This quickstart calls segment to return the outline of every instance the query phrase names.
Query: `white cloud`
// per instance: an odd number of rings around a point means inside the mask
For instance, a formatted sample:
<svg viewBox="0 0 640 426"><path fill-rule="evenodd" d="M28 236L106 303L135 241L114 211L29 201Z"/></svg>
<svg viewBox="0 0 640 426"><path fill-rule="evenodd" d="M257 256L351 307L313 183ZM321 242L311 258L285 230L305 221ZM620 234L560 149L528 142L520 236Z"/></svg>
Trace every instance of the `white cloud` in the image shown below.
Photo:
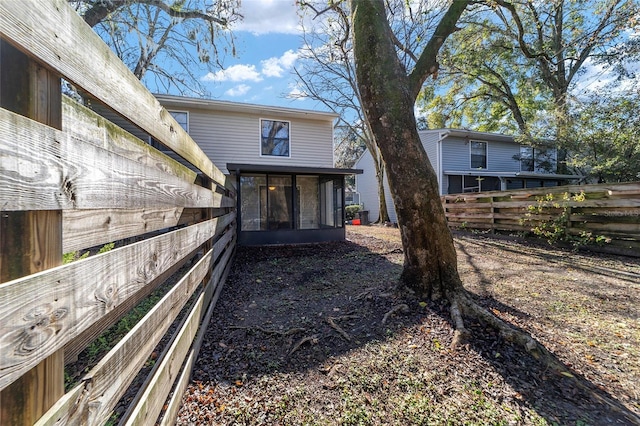
<svg viewBox="0 0 640 426"><path fill-rule="evenodd" d="M232 30L247 31L257 34L277 33L292 34L299 34L301 29L295 0L243 0L239 13L245 17L242 21L237 23L233 26Z"/></svg>
<svg viewBox="0 0 640 426"><path fill-rule="evenodd" d="M262 80L260 74L256 69L255 65L248 65L238 64L223 70L220 70L214 73L210 72L203 77L202 78L203 81L219 82L230 81L234 82L249 81L257 82Z"/></svg>
<svg viewBox="0 0 640 426"><path fill-rule="evenodd" d="M225 92L225 95L232 97L236 97L241 96L247 93L251 88L250 86L243 84L242 84L230 89Z"/></svg>
<svg viewBox="0 0 640 426"><path fill-rule="evenodd" d="M307 93L298 86L296 85L292 85L294 86L291 86L290 90L286 97L290 99L293 99L301 101L306 100L308 97Z"/></svg>
<svg viewBox="0 0 640 426"><path fill-rule="evenodd" d="M293 66L299 55L299 54L291 50L287 50L280 58L274 57L270 58L261 62L262 68L262 75L269 77L281 77L285 71L290 70Z"/></svg>

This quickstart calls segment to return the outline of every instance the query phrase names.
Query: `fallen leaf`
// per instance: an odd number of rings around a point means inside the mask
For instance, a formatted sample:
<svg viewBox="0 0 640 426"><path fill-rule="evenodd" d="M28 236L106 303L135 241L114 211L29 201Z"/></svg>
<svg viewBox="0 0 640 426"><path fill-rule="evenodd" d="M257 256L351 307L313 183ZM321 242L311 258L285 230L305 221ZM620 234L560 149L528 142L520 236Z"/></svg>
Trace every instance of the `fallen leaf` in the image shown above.
<svg viewBox="0 0 640 426"><path fill-rule="evenodd" d="M572 378L576 377L575 376L568 372L561 372L562 375L566 377Z"/></svg>

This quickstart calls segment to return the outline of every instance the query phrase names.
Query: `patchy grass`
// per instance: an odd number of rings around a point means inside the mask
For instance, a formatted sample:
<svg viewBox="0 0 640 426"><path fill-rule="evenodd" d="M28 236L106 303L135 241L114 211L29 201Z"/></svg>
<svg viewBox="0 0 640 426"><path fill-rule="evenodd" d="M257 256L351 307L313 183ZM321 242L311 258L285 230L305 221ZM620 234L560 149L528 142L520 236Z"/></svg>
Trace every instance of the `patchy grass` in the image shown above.
<svg viewBox="0 0 640 426"><path fill-rule="evenodd" d="M232 271L212 319L178 418L178 424L392 425L471 425L634 424L640 411L640 321L640 265L637 259L579 254L514 241L459 233L455 241L459 257L459 270L468 289L475 294L479 302L505 320L530 332L574 372L575 378L552 374L534 359L516 349L480 324L468 323L475 336L470 344L453 352L449 348L453 333L446 307L418 300L397 285L403 259L398 229L373 226L348 227L348 242L292 247L239 248ZM393 309L405 304L409 309Z"/></svg>

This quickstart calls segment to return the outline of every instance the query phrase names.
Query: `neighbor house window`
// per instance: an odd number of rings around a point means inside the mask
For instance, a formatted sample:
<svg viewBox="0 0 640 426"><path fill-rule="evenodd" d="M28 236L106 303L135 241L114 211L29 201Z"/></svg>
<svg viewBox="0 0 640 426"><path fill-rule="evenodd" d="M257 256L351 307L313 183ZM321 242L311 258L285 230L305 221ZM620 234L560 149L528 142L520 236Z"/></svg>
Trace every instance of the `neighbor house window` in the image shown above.
<svg viewBox="0 0 640 426"><path fill-rule="evenodd" d="M546 173L555 172L557 165L557 150L554 148L535 148L522 146L520 149L520 161L521 171Z"/></svg>
<svg viewBox="0 0 640 426"><path fill-rule="evenodd" d="M534 149L531 147L520 147L520 165L521 171L534 172Z"/></svg>
<svg viewBox="0 0 640 426"><path fill-rule="evenodd" d="M470 161L472 169L487 169L487 143L478 141L470 141Z"/></svg>
<svg viewBox="0 0 640 426"><path fill-rule="evenodd" d="M168 110L169 113L188 134L189 128L189 116L187 111L176 111ZM149 142L151 146L165 153L173 151L153 138L149 136Z"/></svg>
<svg viewBox="0 0 640 426"><path fill-rule="evenodd" d="M187 133L189 131L189 127L188 112L184 111L174 111L168 110L169 113Z"/></svg>
<svg viewBox="0 0 640 426"><path fill-rule="evenodd" d="M290 122L273 120L261 119L261 156L269 156L290 157Z"/></svg>

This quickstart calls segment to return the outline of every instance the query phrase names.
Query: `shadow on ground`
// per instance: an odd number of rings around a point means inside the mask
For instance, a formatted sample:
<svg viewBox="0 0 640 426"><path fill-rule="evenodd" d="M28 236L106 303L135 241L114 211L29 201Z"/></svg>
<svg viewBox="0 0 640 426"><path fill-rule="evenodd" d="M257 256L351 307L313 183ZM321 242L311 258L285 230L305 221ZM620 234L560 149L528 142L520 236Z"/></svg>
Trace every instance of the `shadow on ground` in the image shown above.
<svg viewBox="0 0 640 426"><path fill-rule="evenodd" d="M598 386L575 373L575 378L552 373L527 354L517 349L480 324L468 323L474 336L469 345L453 352L448 349L453 333L446 307L422 302L396 287L401 268L402 255L393 243L360 236L350 241L306 246L239 248L231 272L209 325L178 420L179 424L505 424L632 424L638 416ZM480 302L490 308L510 312L524 321L529 317L515 307L503 305L491 297L477 297Z"/></svg>

